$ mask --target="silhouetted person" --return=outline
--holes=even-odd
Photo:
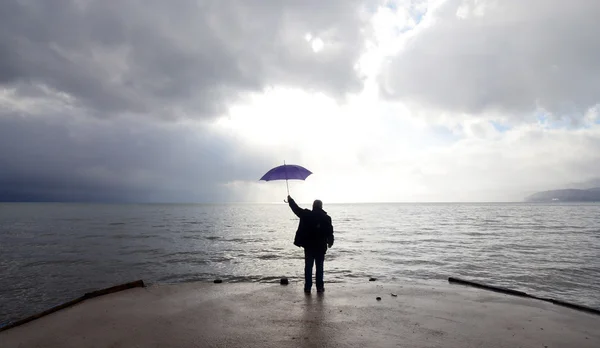
[[[310,293],[312,286],[312,272],[313,264],[316,264],[316,284],[317,292],[323,292],[324,288],[323,273],[324,259],[327,249],[332,247],[334,240],[332,220],[322,208],[322,203],[319,199],[314,201],[312,210],[300,208],[290,196],[288,196],[288,202],[291,209],[300,219],[297,231],[294,240],[294,244],[299,247],[303,247],[305,254],[305,281],[304,292]]]

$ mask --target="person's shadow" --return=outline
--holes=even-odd
[[[332,337],[332,332],[327,333],[328,329],[326,321],[326,302],[324,293],[315,294],[305,294],[304,311],[301,322],[301,327],[299,341],[301,347],[327,346]]]

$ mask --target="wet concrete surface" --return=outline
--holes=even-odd
[[[304,294],[301,284],[233,284],[193,283],[173,285],[157,285],[129,290],[92,299],[26,324],[0,333],[0,347],[263,347],[511,347],[600,347],[600,316],[577,311],[540,301],[522,298],[456,285],[380,284],[371,282],[364,284],[328,284],[325,294]]]

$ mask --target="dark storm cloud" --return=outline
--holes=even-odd
[[[539,107],[556,114],[582,113],[600,101],[600,41],[596,38],[600,28],[600,2],[585,0],[564,1],[560,0],[505,0],[499,1],[449,0],[430,14],[433,21],[410,39],[405,48],[390,62],[382,77],[382,85],[388,96],[448,111],[463,112],[475,114],[490,110],[497,110],[518,115],[532,111]]]
[[[4,115],[0,120],[0,201],[126,201],[143,202],[150,201],[201,202],[224,201],[233,199],[222,185],[232,180],[255,180],[273,163],[267,156],[237,149],[233,139],[175,124],[168,125],[135,121],[119,122],[101,120],[94,122],[81,122],[70,116],[57,116],[45,119]]]
[[[195,118],[218,113],[244,92],[259,91],[264,87],[276,84],[319,90],[341,98],[348,92],[360,90],[362,84],[353,67],[363,47],[361,0],[249,1],[238,0],[122,1],[56,0],[9,0],[0,2],[0,84],[10,86],[16,83],[41,84],[73,96],[78,103],[96,111],[98,116],[108,116],[112,113],[127,112],[147,113],[170,118],[178,111]],[[316,55],[304,38],[306,32],[325,40],[325,48]]]

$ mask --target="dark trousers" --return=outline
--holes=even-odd
[[[312,286],[312,274],[313,264],[316,264],[316,289],[324,289],[323,273],[324,261],[325,253],[308,249],[305,249],[305,290],[310,290]]]

